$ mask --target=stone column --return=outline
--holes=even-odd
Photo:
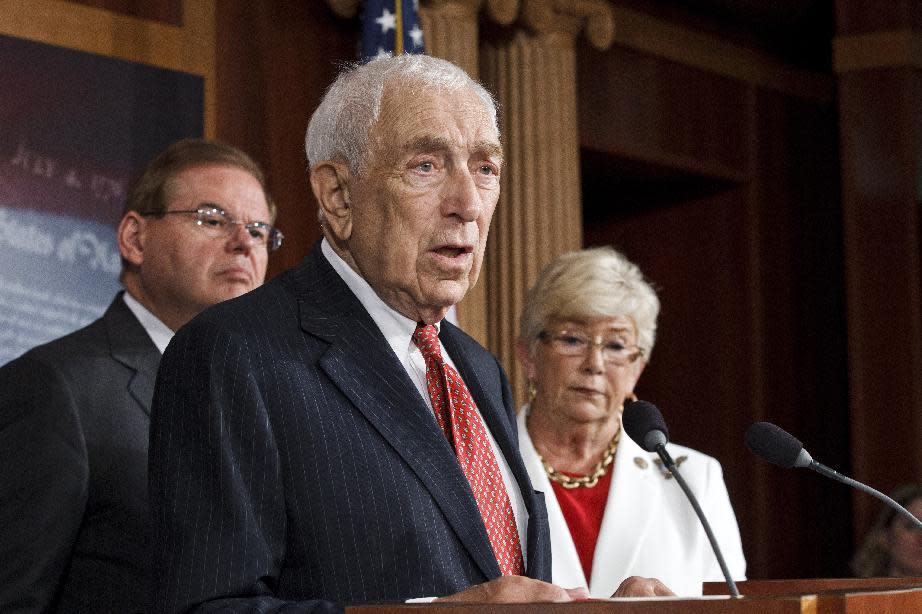
[[[487,293],[487,346],[499,356],[510,377],[518,404],[524,401],[524,379],[514,354],[519,318],[527,289],[533,284],[542,267],[559,254],[582,247],[582,230],[578,131],[576,113],[576,37],[584,30],[591,43],[602,50],[610,44],[614,31],[610,8],[605,1],[523,0],[520,20],[506,38],[481,42],[480,77],[499,99],[506,160],[500,201],[492,226],[482,281]]]

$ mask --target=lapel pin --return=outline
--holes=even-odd
[[[661,459],[654,459],[654,463],[655,463],[665,479],[672,479],[673,475],[671,471],[665,467]],[[675,463],[677,468],[688,459],[687,455],[683,455],[675,458]]]

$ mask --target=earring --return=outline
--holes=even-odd
[[[634,402],[638,401],[638,397],[631,391],[625,395],[625,398],[619,409],[619,413],[623,413],[626,403]]]
[[[533,402],[537,395],[537,386],[533,380],[528,380],[526,384],[526,393],[529,404]]]

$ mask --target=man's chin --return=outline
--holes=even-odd
[[[469,288],[468,280],[441,280],[428,294],[427,299],[427,303],[435,306],[440,306],[447,310],[451,307],[458,304],[466,295]]]
[[[226,283],[214,296],[214,304],[242,296],[255,288],[248,282]]]
[[[467,290],[467,283],[449,282],[443,280],[433,287],[427,288],[416,307],[419,314],[417,318],[429,323],[433,323],[443,319],[450,308],[458,304],[465,297]]]

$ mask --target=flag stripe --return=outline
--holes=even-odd
[[[362,24],[362,35],[360,57],[363,62],[383,54],[424,53],[423,38],[418,16],[418,0],[366,0]]]
[[[394,54],[398,55],[403,53],[404,45],[403,46],[404,37],[404,33],[402,25],[403,20],[403,16],[401,8],[401,0],[395,0],[395,18],[396,16],[395,32]]]

